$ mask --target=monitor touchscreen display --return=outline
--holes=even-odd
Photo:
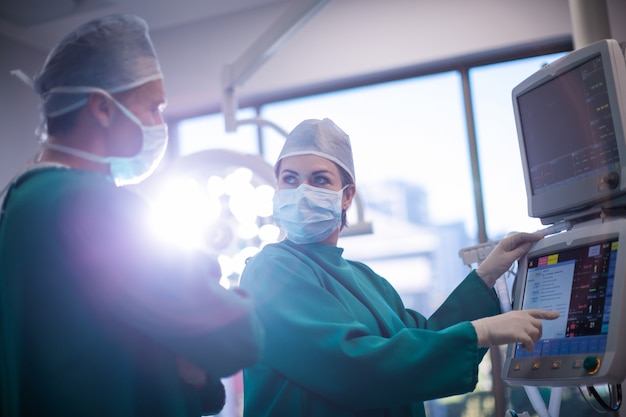
[[[521,309],[543,309],[559,311],[561,317],[552,321],[543,321],[543,332],[541,340],[535,345],[535,350],[530,352],[517,345],[514,354],[516,358],[589,354],[605,352],[610,319],[613,285],[617,259],[618,237],[607,238],[602,240],[576,247],[538,255],[527,258],[527,274]]]

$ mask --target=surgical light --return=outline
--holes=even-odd
[[[252,239],[258,235],[259,228],[257,224],[253,222],[249,222],[251,223],[243,223],[239,226],[238,230],[238,234],[240,238],[247,240]]]
[[[213,195],[219,197],[225,193],[225,189],[224,178],[216,175],[211,175],[208,179],[206,183],[207,191],[210,195]]]
[[[255,188],[255,207],[257,216],[262,217],[269,217],[273,215],[273,200],[275,189],[273,186],[262,184]]]
[[[259,156],[239,153],[231,150],[213,149],[182,157],[145,182],[143,189],[154,203],[151,219],[153,227],[160,237],[168,239],[182,247],[209,252],[217,256],[222,270],[221,284],[226,287],[236,284],[248,258],[254,255],[266,244],[275,242],[282,238],[280,230],[273,221],[272,214],[274,187],[274,176],[272,167]]]
[[[222,205],[219,199],[206,193],[202,193],[200,185],[192,178],[186,177],[170,179],[164,183],[159,193],[154,199],[153,210],[151,220],[154,229],[160,238],[172,240],[179,244],[189,247],[196,247],[200,245],[203,238],[202,229],[207,226],[221,215]]]
[[[278,240],[281,232],[279,227],[274,224],[263,224],[259,229],[258,235],[262,242],[270,242]]]

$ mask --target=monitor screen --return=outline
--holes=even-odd
[[[573,213],[605,204],[613,205],[626,203],[615,199],[626,194],[626,181],[620,181],[626,172],[626,142],[624,130],[626,118],[626,66],[623,53],[615,40],[605,40],[575,51],[546,66],[513,89],[513,100],[527,191],[529,216],[541,218],[544,224],[554,223]]]
[[[520,265],[514,308],[556,310],[561,314],[557,320],[544,320],[542,337],[535,345],[532,352],[517,344],[509,346],[505,378],[513,380],[549,385],[580,385],[582,381],[593,384],[595,379],[609,380],[618,379],[620,383],[626,376],[626,360],[616,359],[615,354],[624,344],[623,328],[626,322],[622,309],[624,294],[623,280],[626,261],[625,257],[619,250],[621,241],[626,243],[626,220],[620,219],[598,224],[590,224],[548,237],[534,245]]]
[[[535,351],[529,352],[520,346],[516,347],[515,357],[534,357],[564,353],[603,353],[606,345],[611,299],[611,290],[614,279],[617,243],[617,237],[608,237],[575,248],[558,250],[553,253],[537,254],[527,260],[526,292],[523,299],[522,309],[544,309],[557,310],[561,315],[559,319],[545,322],[543,328],[543,337],[535,347]]]
[[[619,154],[617,150],[615,131],[609,109],[606,79],[601,56],[597,55],[557,77],[552,79],[542,86],[519,96],[518,101],[522,130],[526,140],[525,148],[528,159],[532,192],[536,194],[548,192],[562,183],[581,177],[607,173],[619,167]],[[565,138],[568,140],[555,140],[555,138]]]

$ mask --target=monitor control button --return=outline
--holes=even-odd
[[[589,356],[587,357],[586,357],[583,363],[583,367],[588,374],[591,375],[597,373],[600,367],[600,359],[597,357],[593,356]]]
[[[607,184],[610,189],[615,189],[619,186],[620,178],[618,173],[616,172],[610,172],[604,179],[605,183]]]

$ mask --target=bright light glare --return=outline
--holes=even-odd
[[[208,224],[219,217],[222,209],[220,200],[215,196],[210,196],[193,178],[177,178],[169,181],[164,184],[154,204],[151,219],[152,226],[158,236],[188,248],[201,247],[203,243],[204,231]]]
[[[255,190],[251,183],[246,184],[239,184],[236,189],[229,189],[230,198],[229,201],[229,208],[232,214],[240,224],[254,223],[257,217],[255,203]]]
[[[210,195],[218,197],[222,196],[225,192],[225,182],[223,178],[215,175],[212,176],[207,179],[207,190]]]
[[[257,247],[249,246],[243,249],[233,257],[233,268],[236,273],[240,275],[243,271],[247,259],[257,254],[261,249]]]
[[[259,232],[259,228],[256,223],[252,222],[253,223],[244,223],[239,225],[238,232],[238,236],[243,239],[246,240],[251,239],[257,236]]]
[[[264,184],[259,186],[255,190],[255,198],[256,214],[260,217],[270,217],[273,213],[273,199],[275,192],[275,188],[269,185]]]
[[[253,177],[253,173],[250,169],[246,168],[237,168],[232,172],[225,177],[224,180],[225,191],[229,196],[238,191],[240,187],[250,185]]]
[[[227,289],[229,289],[231,286],[230,280],[227,277],[223,276],[222,276],[219,281],[219,284],[223,287]]]
[[[280,228],[274,224],[265,224],[259,228],[259,238],[264,242],[274,242],[278,240],[280,233]]]
[[[247,259],[259,252],[260,247],[278,240],[281,230],[274,224],[265,224],[259,228],[259,218],[264,218],[264,224],[273,213],[273,199],[275,191],[273,186],[265,184],[255,187],[252,182],[254,173],[249,169],[241,167],[236,169],[223,177],[216,175],[200,180],[190,177],[171,178],[162,185],[155,196],[153,208],[150,218],[152,228],[159,237],[184,248],[193,249],[199,248],[217,254],[221,270],[220,286],[230,288],[235,278],[241,275]],[[240,249],[244,245],[250,245]]]
[[[218,256],[218,263],[220,264],[222,275],[222,277],[227,277],[233,273],[234,271],[233,260],[231,256],[225,255],[224,256],[223,254]]]

